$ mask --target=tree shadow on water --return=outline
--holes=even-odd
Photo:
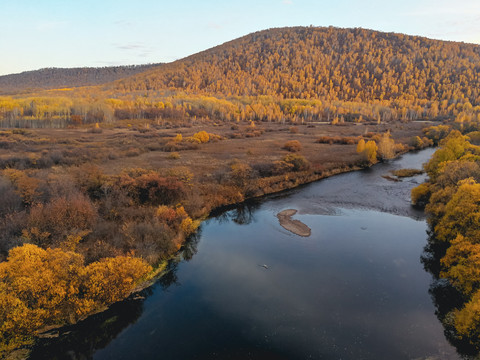
[[[91,359],[96,351],[105,347],[114,339],[119,335],[119,333],[129,325],[136,322],[143,312],[143,303],[145,296],[133,296],[126,300],[113,304],[106,311],[93,315],[82,321],[74,325],[63,327],[52,333],[54,337],[50,338],[43,338],[39,339],[33,349],[29,359],[44,360]]]
[[[225,223],[231,221],[239,225],[248,225],[255,221],[254,213],[260,208],[262,202],[255,200],[250,200],[243,203],[232,206],[222,208],[212,212],[211,217],[213,217],[220,223]]]

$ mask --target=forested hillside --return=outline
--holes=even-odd
[[[299,27],[274,29],[257,32],[183,59],[107,84],[90,88],[54,90],[4,97],[0,97],[0,127],[64,127],[96,122],[109,122],[132,119],[175,122],[201,119],[221,121],[258,121],[297,122],[324,121],[334,123],[372,121],[378,123],[385,122],[421,120],[455,120],[476,129],[480,121],[480,46],[476,45],[435,40],[413,36],[360,29]],[[81,80],[69,81],[64,80],[63,85],[72,86]]]
[[[49,89],[67,87],[72,87],[96,85],[110,82],[142,72],[160,64],[148,64],[150,65],[126,66],[102,67],[96,68],[48,68],[32,71],[27,71],[22,73],[0,76],[0,93],[10,93],[30,90],[35,89]]]
[[[274,29],[254,33],[152,71],[118,82],[117,88],[129,91],[171,88],[225,95],[266,95],[290,98],[361,101],[402,99],[408,101],[419,99],[438,101],[440,106],[447,106],[441,101],[462,100],[467,98],[472,105],[480,104],[480,46],[435,40],[419,37],[360,29],[299,27]]]

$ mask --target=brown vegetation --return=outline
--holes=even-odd
[[[423,174],[424,172],[423,170],[417,169],[398,169],[398,170],[391,171],[393,175],[399,178],[407,177],[411,177],[417,175]]]
[[[285,143],[283,147],[286,150],[292,152],[297,152],[301,150],[302,150],[302,146],[300,142],[297,140],[290,140]]]

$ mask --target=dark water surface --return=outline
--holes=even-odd
[[[340,175],[269,198],[259,203],[239,207],[209,220],[202,225],[201,234],[191,243],[186,260],[175,261],[168,276],[142,294],[145,298],[120,302],[106,312],[92,317],[77,325],[63,329],[60,338],[43,340],[32,354],[32,359],[457,359],[456,351],[446,341],[428,291],[431,279],[420,264],[420,256],[426,243],[426,225],[422,213],[411,208],[409,204],[410,188],[423,181],[423,175],[393,183],[381,177],[393,169],[408,167],[420,168],[434,150],[428,150],[415,154],[409,154],[389,164],[380,164],[368,170]],[[299,211],[294,217],[312,228],[312,236],[305,238],[292,234],[280,226],[275,214],[290,207]]]

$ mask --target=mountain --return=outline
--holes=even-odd
[[[366,102],[374,100],[399,100],[409,102],[434,101],[444,106],[453,101],[468,102],[472,105],[480,105],[480,45],[442,41],[394,33],[386,33],[358,28],[352,29],[305,27],[271,29],[254,33],[172,63],[115,82],[114,88],[123,92],[168,89],[173,89],[202,94],[249,96],[265,95],[283,98],[315,99]]]
[[[150,64],[146,65],[124,66],[89,68],[48,68],[32,71],[28,71],[16,74],[0,76],[0,93],[12,93],[30,90],[43,89],[51,89],[69,87],[74,87],[96,85],[107,83],[139,73],[143,72],[149,69],[159,66],[161,64]]]

